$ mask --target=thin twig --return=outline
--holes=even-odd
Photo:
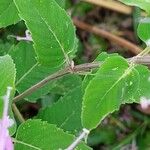
[[[140,53],[143,50],[134,44],[122,38],[112,34],[112,33],[109,32],[99,28],[95,26],[90,25],[82,21],[77,20],[79,19],[74,18],[73,20],[75,25],[79,28],[86,31],[97,35],[107,39],[110,41],[115,43],[122,47],[129,49],[130,51],[136,55]]]
[[[77,73],[82,71],[86,71],[96,68],[98,68],[102,62],[101,63],[99,62],[96,62],[92,63],[87,63],[80,65],[78,65],[74,66],[74,68],[70,70],[70,68],[68,67],[59,71],[55,73],[50,75],[38,83],[34,85],[19,95],[14,98],[13,101],[14,103],[19,101],[19,100],[23,99],[27,96],[28,96],[45,85],[50,81],[55,80],[61,77],[70,73]],[[144,57],[138,57],[135,59],[135,63],[142,64],[146,64],[146,65],[150,64],[150,56],[146,56]],[[131,60],[130,58],[129,61]]]
[[[116,12],[128,15],[132,14],[133,11],[131,10],[133,10],[132,7],[126,5],[118,1],[114,0],[81,0],[81,1],[96,5],[102,7],[103,7],[110,10],[116,11]],[[142,16],[146,16],[146,14],[143,10],[141,13]]]
[[[116,1],[109,0],[105,1],[107,0],[81,0],[85,2],[86,2],[99,6],[106,8],[111,10],[116,11],[120,13],[127,14],[128,15],[132,13],[132,7],[125,5],[115,0]]]
[[[20,112],[15,104],[13,102],[12,107],[13,111],[16,116],[21,123],[25,122],[25,120]]]
[[[87,70],[94,68],[96,68],[101,64],[97,63],[86,63],[88,64],[78,65],[73,68],[73,70],[68,67],[53,74],[47,77],[38,83],[34,85],[33,86],[22,93],[14,98],[13,101],[13,102],[17,102],[22,99],[26,97],[27,96],[28,96],[34,92],[38,89],[42,87],[50,81],[58,79],[58,78],[73,72],[75,73],[76,72]]]
[[[82,132],[78,138],[66,149],[64,150],[74,150],[76,147],[81,141],[81,140],[87,136],[88,136],[88,135],[90,131],[84,128]]]

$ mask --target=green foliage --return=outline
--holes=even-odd
[[[82,95],[81,87],[76,87],[76,88],[72,90],[62,97],[61,97],[59,101],[51,106],[41,110],[37,116],[37,118],[39,118],[45,121],[47,121],[52,124],[56,124],[59,128],[63,128],[65,131],[69,131],[74,132],[72,133],[78,132],[82,129],[81,120],[81,109],[82,99],[83,93]]]
[[[36,62],[34,49],[30,43],[21,42],[11,50],[10,49],[10,54],[14,60],[15,64],[16,64],[17,74],[17,78],[16,87],[19,92],[20,93],[21,93],[27,89],[40,81],[52,73],[53,73],[59,69],[55,68],[52,68],[52,69],[41,65]],[[30,101],[35,102],[35,100],[48,93],[50,88],[49,86],[45,86],[29,96],[27,99]]]
[[[139,23],[138,30],[137,29],[138,33],[138,37],[139,36],[141,40],[145,42],[147,46],[150,46],[150,19],[148,18],[143,18],[145,19],[141,19]]]
[[[93,79],[98,69],[95,69],[94,71],[94,68],[92,72],[86,75],[82,83],[82,87],[84,91],[85,89],[89,83],[91,79]],[[109,54],[105,52],[103,52],[99,54],[95,60],[95,62],[100,62],[101,64],[107,59],[105,58],[110,58],[112,56],[117,56],[118,54],[117,53]]]
[[[108,145],[110,144],[111,145],[115,142],[116,136],[115,131],[115,127],[104,126],[106,127],[101,127],[92,131],[91,132],[88,138],[88,141],[87,141],[90,146],[99,144],[100,143],[104,143]]]
[[[17,23],[19,20],[20,22],[20,19],[18,15],[18,13],[16,7],[13,2],[13,0],[1,0],[0,3],[0,28],[5,27],[9,25]]]
[[[55,125],[48,124],[47,122],[43,122],[39,120],[29,120],[27,121],[21,125],[20,126],[18,129],[16,139],[21,142],[19,144],[19,142],[15,144],[15,149],[18,150],[22,149],[23,150],[33,150],[37,149],[44,150],[53,150],[64,149],[68,147],[72,142],[74,140],[74,136],[71,135],[66,133],[62,130],[58,128],[57,129]],[[85,143],[82,143],[77,146],[76,150],[89,150],[91,149],[83,144]],[[28,146],[24,144],[23,143],[29,144],[28,145]],[[34,148],[35,147],[37,148]]]
[[[137,88],[137,92],[133,99],[135,99],[135,102],[138,102],[136,103],[140,102],[140,98],[143,97],[147,97],[145,98],[150,99],[150,93],[149,89],[150,85],[150,72],[148,68],[148,67],[141,65],[137,65],[135,68],[138,72],[140,80],[138,90]]]
[[[17,78],[16,87],[19,93],[21,93],[25,91],[27,89],[39,82],[46,77],[51,74],[57,71],[61,67],[53,68],[47,67],[39,64],[36,62],[35,53],[33,47],[31,43],[23,42],[21,42],[11,49],[9,53],[12,57],[13,58],[16,65],[17,73]],[[72,89],[77,86],[81,83],[81,79],[79,76],[75,75],[68,75],[55,81],[50,82],[45,86],[44,87],[39,89],[26,98],[29,101],[34,102],[39,98],[40,98],[50,92],[59,94],[63,95],[64,94],[71,89]]]
[[[0,68],[1,72],[0,74],[0,78],[4,80],[1,80],[4,82],[0,82],[0,90],[1,88],[0,96],[4,96],[6,93],[7,87],[10,86],[14,88],[15,87],[14,85],[15,81],[15,77],[16,73],[15,66],[10,56],[8,55],[4,56],[1,56],[0,59],[0,65],[1,63]]]
[[[2,116],[3,106],[3,102],[2,98],[5,94],[6,96],[7,87],[12,87],[13,89],[12,95],[13,97],[13,93],[15,89],[15,79],[16,73],[15,66],[13,62],[13,61],[9,55],[4,55],[6,56],[1,56],[0,59],[0,77],[2,80],[0,83],[0,117],[1,115],[0,119]],[[16,124],[14,124],[10,129],[10,133],[11,135],[14,134],[14,133],[16,129]],[[11,109],[10,108],[9,113],[12,116],[10,117],[14,119],[12,113]],[[10,101],[9,104],[11,106],[12,101]]]
[[[119,109],[119,107],[123,101],[129,98],[134,94],[137,87],[138,74],[132,69],[129,69],[129,67],[127,61],[119,56],[112,56],[114,57],[107,58],[105,62],[101,65],[100,69],[97,72],[95,76],[90,82],[86,88],[83,100],[82,122],[85,128],[91,129],[95,128],[104,117],[108,114],[114,111]]]
[[[75,30],[71,20],[64,10],[58,6],[58,4],[53,0],[50,1],[48,0],[39,1],[35,0],[36,1],[29,0],[23,1],[25,0],[14,0],[17,7],[19,11],[19,13],[21,17],[25,22],[27,26],[31,33],[38,58],[38,61],[42,64],[47,65],[51,67],[61,66],[64,62],[68,61],[68,54],[71,58],[74,54],[77,46],[77,40],[75,34]],[[50,10],[54,13],[47,13],[47,10]]]
[[[142,41],[144,41],[147,45],[148,47],[150,44],[150,29],[149,31],[150,27],[150,19],[147,17],[146,17],[142,19],[140,18],[136,18],[139,20],[135,20],[139,23],[138,30],[137,28],[138,35]],[[132,6],[135,6],[139,7],[147,12],[148,16],[150,16],[150,6],[149,8],[150,4],[150,0],[141,0],[143,1],[139,0],[120,0],[124,3]]]
[[[13,96],[20,94],[38,84],[38,88],[35,92],[31,91],[30,95],[25,96],[21,98],[29,102],[19,103],[20,109],[23,104],[31,105],[37,109],[41,108],[34,120],[28,120],[20,125],[19,122],[17,125],[19,126],[16,134],[15,145],[15,150],[30,150],[34,149],[51,150],[65,149],[76,139],[72,134],[77,135],[84,128],[91,130],[97,127],[107,115],[119,109],[122,104],[139,103],[142,98],[150,100],[150,72],[148,68],[142,65],[134,64],[134,59],[128,61],[117,54],[112,54],[102,53],[96,58],[94,62],[100,63],[98,68],[93,69],[83,78],[77,74],[77,70],[84,69],[80,72],[87,70],[88,64],[75,67],[70,62],[75,56],[77,49],[77,39],[75,33],[75,28],[70,17],[65,10],[69,1],[57,0],[1,0],[0,5],[0,28],[16,23],[23,19],[25,27],[21,30],[29,29],[33,42],[25,41],[19,42],[11,47],[10,42],[2,39],[0,42],[0,55],[5,55],[0,57],[0,76],[1,80],[0,85],[0,114],[2,117],[3,107],[3,102],[1,97],[6,94],[6,88],[9,86],[13,87],[10,103],[10,117],[14,119],[11,107]],[[115,137],[115,131],[111,132],[112,128],[109,129],[103,128],[103,131],[99,130],[95,130],[90,135],[89,142],[91,146],[90,140],[95,144],[102,142],[108,144],[112,144]],[[149,18],[138,19],[139,24],[138,29],[138,36],[148,45],[147,52],[148,54],[150,43],[150,23]],[[125,4],[136,6],[146,11],[150,15],[150,0],[123,0]],[[79,3],[77,7],[72,11],[74,16],[78,10],[83,15],[94,7],[85,3]],[[121,147],[135,137],[140,129],[126,138],[120,143],[111,147]],[[96,37],[86,39],[92,45],[96,45],[104,47],[105,43]],[[48,82],[45,80],[45,85],[40,88],[39,83],[44,79],[55,74],[59,76]],[[78,150],[91,149],[82,142],[75,148]],[[71,66],[66,73],[68,75],[61,76],[59,70],[65,71],[67,65]],[[16,124],[10,128],[10,134],[13,135],[16,129]],[[146,135],[146,140],[143,140],[143,143],[147,143],[148,135]],[[21,35],[22,31],[16,31]],[[49,96],[54,96],[54,100]],[[105,134],[107,130],[110,134]],[[77,58],[78,62],[82,61]],[[118,127],[121,124],[117,123]],[[14,113],[18,115],[19,112]],[[45,99],[48,101],[46,104]],[[34,102],[37,104],[32,104]]]

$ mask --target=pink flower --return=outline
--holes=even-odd
[[[148,99],[145,97],[141,97],[140,102],[142,110],[143,109],[148,109],[148,108],[150,105],[150,99]]]
[[[4,106],[2,118],[0,120],[0,150],[13,150],[13,143],[10,136],[9,137],[9,133],[8,129],[11,125],[12,127],[13,122],[14,121],[10,119],[8,115],[9,101],[10,95],[12,88],[10,87],[7,88],[7,93],[3,98],[4,102]]]

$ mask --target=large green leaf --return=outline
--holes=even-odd
[[[84,91],[85,90],[91,79],[92,80],[96,74],[97,70],[98,71],[97,67],[96,69],[92,70],[92,72],[86,75],[82,83],[82,87]],[[106,59],[111,57],[114,56],[118,56],[118,54],[116,53],[109,54],[105,52],[101,52],[103,53],[100,53],[94,61],[94,62],[98,62],[102,64]]]
[[[63,64],[66,60],[65,55],[70,55],[70,56],[74,55],[76,46],[77,46],[77,40],[75,34],[75,30],[72,22],[71,19],[63,9],[59,6],[55,0],[25,0],[14,0],[15,3],[19,11],[20,16],[25,22],[32,35],[33,40],[36,51],[38,57],[38,61],[42,64],[47,65],[51,67],[54,67]],[[47,10],[48,10],[53,13],[48,13]]]
[[[74,132],[72,133],[78,132],[82,129],[81,120],[81,114],[82,96],[83,96],[82,92],[81,87],[78,87],[69,92],[56,103],[49,107],[47,107],[44,109],[40,110],[39,115],[38,113],[37,118],[39,118],[45,121],[47,121],[52,124],[56,124],[59,128],[63,128],[65,131],[69,131]]]
[[[19,18],[18,14],[15,4],[14,5],[13,0],[0,0],[0,28],[3,27],[5,27],[9,25],[17,23],[19,20],[20,22],[20,16]]]
[[[19,93],[21,93],[23,92],[46,77],[57,70],[59,69],[53,68],[53,69],[46,67],[44,67],[38,64],[37,63],[35,59],[35,55],[33,47],[31,43],[21,42],[9,51],[11,52],[9,53],[12,57],[13,58],[16,65],[17,73],[17,78],[16,87]],[[44,87],[38,90],[29,96],[28,95],[27,100],[32,101],[37,101],[35,100],[46,94],[49,92],[49,86],[44,86]]]
[[[13,90],[14,92],[15,88],[15,79],[16,73],[15,66],[13,62],[13,61],[9,55],[5,55],[7,56],[1,56],[0,59],[0,80],[1,78],[0,87],[0,116],[2,116],[3,107],[3,103],[2,98],[6,93],[8,85],[9,86],[13,88]],[[14,124],[10,129],[10,134],[13,134],[15,132],[16,128],[16,124]],[[13,118],[13,115],[11,109],[9,111],[12,118]],[[11,100],[9,103],[10,107],[11,105]],[[11,97],[13,96],[13,92],[12,93]]]
[[[83,99],[82,121],[83,126],[86,128],[91,129],[95,128],[104,117],[110,113],[118,109],[122,102],[123,103],[127,100],[131,98],[136,91],[139,85],[139,78],[138,73],[134,68],[130,68],[126,60],[119,56],[112,56],[114,57],[107,58],[105,62],[101,65],[100,69],[97,72],[95,76],[90,82],[86,88],[85,93]]]
[[[119,0],[122,2],[128,5],[135,6],[139,7],[144,10],[150,15],[150,6],[149,8],[150,4],[150,0]]]
[[[23,144],[15,143],[15,150],[34,150],[36,149],[32,147],[40,148],[38,149],[43,150],[57,150],[62,149],[62,150],[68,147],[74,140],[74,136],[64,132],[60,129],[58,128],[54,125],[48,124],[47,122],[43,122],[39,120],[28,120],[19,127],[17,133],[16,139],[21,142]],[[91,149],[87,146],[82,142],[82,143],[77,146],[76,150],[89,150]],[[23,143],[29,144],[28,145],[28,146],[24,144]]]

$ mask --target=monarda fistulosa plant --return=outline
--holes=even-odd
[[[145,66],[138,63],[138,59],[148,54],[150,50],[150,22],[148,17],[140,18],[137,32],[142,41],[146,43],[146,48],[138,55],[129,60],[122,57],[117,54],[113,54],[101,53],[93,62],[79,65],[75,65],[73,61],[76,55],[78,45],[78,41],[76,37],[75,28],[72,22],[71,18],[62,7],[64,2],[57,0],[1,0],[0,5],[0,28],[15,24],[20,21],[24,21],[26,28],[26,37],[14,36],[18,40],[17,44],[11,47],[6,55],[0,57],[0,111],[1,116],[0,123],[0,150],[59,150],[71,150],[75,149],[80,150],[85,150],[92,149],[81,140],[89,135],[91,130],[97,127],[107,115],[119,109],[122,104],[131,103],[142,103],[143,107],[149,106],[150,92],[150,70]],[[38,102],[40,98],[50,93],[55,93],[63,95],[52,105],[47,105],[41,109],[36,116],[32,119],[25,120],[15,105],[23,100],[32,103]],[[146,0],[141,1],[137,0],[122,0],[125,4],[137,6],[146,11],[147,15],[150,16],[150,1]],[[86,70],[91,72],[81,77],[80,73],[85,73]],[[13,115],[14,113],[18,119],[16,122]],[[77,136],[81,131],[81,135]]]

